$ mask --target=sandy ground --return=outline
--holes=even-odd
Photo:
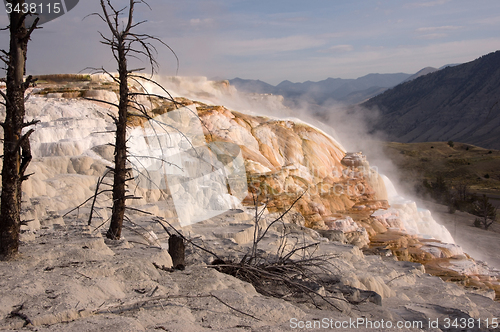
[[[300,300],[271,298],[258,294],[252,285],[207,267],[207,257],[190,247],[186,271],[169,272],[157,267],[172,265],[168,253],[154,242],[148,244],[144,236],[137,235],[140,230],[154,230],[160,238],[162,234],[150,219],[134,219],[142,228],[125,230],[125,240],[111,241],[104,239],[99,232],[85,225],[85,218],[79,219],[69,216],[58,224],[42,226],[41,230],[21,244],[21,257],[13,262],[0,262],[0,330],[19,331],[67,331],[71,332],[94,331],[284,331],[300,330],[317,331],[325,329],[294,329],[290,321],[294,318],[301,322],[313,322],[325,318],[343,322],[364,317],[374,322],[389,321],[424,322],[423,328],[409,329],[368,328],[361,326],[354,331],[446,331],[444,319],[485,320],[500,317],[500,304],[491,300],[491,294],[476,292],[426,274],[421,264],[397,261],[392,257],[363,254],[358,247],[322,240],[316,232],[291,225],[291,229],[299,231],[301,240],[320,243],[316,253],[333,255],[331,261],[331,276],[339,280],[338,287],[349,286],[353,289],[372,291],[380,295],[381,304],[365,301],[355,304],[344,301],[342,292],[331,293],[340,299],[331,299],[340,307],[340,311],[325,307],[321,310]],[[218,217],[191,227],[189,234],[223,257],[240,255],[246,251],[251,234],[248,230],[251,224],[244,213]],[[271,229],[261,248],[266,252],[275,252],[279,243],[280,229]],[[430,319],[440,321],[440,329],[427,328]],[[466,222],[462,228],[457,226],[457,234],[466,234]],[[481,231],[481,236],[497,233]],[[352,329],[332,328],[339,331],[348,331]]]

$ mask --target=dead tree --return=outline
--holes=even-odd
[[[22,191],[21,186],[23,181],[27,179],[26,170],[32,158],[30,148],[29,137],[33,131],[33,128],[23,134],[23,129],[36,123],[35,121],[24,123],[25,111],[25,93],[28,88],[35,80],[30,76],[24,79],[28,42],[32,33],[36,27],[39,20],[38,17],[31,26],[27,28],[25,22],[28,14],[13,10],[9,13],[10,19],[10,47],[9,52],[1,50],[0,58],[5,63],[7,72],[6,83],[6,92],[0,91],[6,111],[5,121],[1,125],[4,131],[4,142],[2,178],[2,188],[0,210],[0,258],[9,259],[16,255],[19,245],[21,202]],[[13,7],[22,6],[25,0],[7,0]]]
[[[133,23],[134,8],[137,3],[148,4],[142,0],[130,0],[128,8],[117,9],[109,0],[100,0],[102,14],[94,13],[107,24],[112,36],[108,38],[102,34],[103,44],[110,46],[118,65],[118,77],[111,76],[119,85],[119,104],[115,105],[118,109],[118,117],[113,119],[116,125],[116,135],[114,156],[115,162],[113,170],[114,175],[112,192],[113,203],[111,221],[107,234],[109,239],[120,239],[126,206],[126,199],[132,197],[127,194],[126,183],[129,179],[128,175],[132,169],[127,167],[127,141],[126,132],[129,109],[137,109],[141,107],[132,98],[138,94],[129,92],[129,80],[135,80],[134,70],[128,70],[128,59],[132,57],[145,57],[151,68],[152,75],[158,66],[155,56],[157,50],[151,42],[156,41],[166,46],[173,52],[169,47],[158,38],[145,34],[139,34],[132,31],[145,21]],[[126,17],[125,24],[122,24],[122,17],[125,13]]]

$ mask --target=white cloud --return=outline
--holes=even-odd
[[[442,5],[451,1],[452,0],[436,0],[434,1],[416,2],[415,2],[408,4],[408,6],[413,7],[432,7],[440,5]]]
[[[171,8],[163,0],[149,0],[152,9],[138,5],[137,20],[148,19],[137,31],[157,35],[174,49],[180,59],[180,74],[258,78],[270,81],[286,79],[298,81],[323,79],[329,77],[355,78],[371,72],[415,72],[426,66],[438,67],[445,64],[471,60],[500,48],[500,43],[494,33],[500,25],[499,0],[484,0],[479,4],[465,1],[415,0],[381,3],[379,13],[370,5],[373,1],[363,0],[366,6],[350,4],[345,10],[356,8],[356,12],[340,11],[313,2],[298,6],[291,2],[285,9],[272,2],[256,6],[249,2],[220,0],[182,2]],[[80,20],[88,14],[99,10],[98,2],[81,2],[68,14],[34,32],[29,55],[28,72],[76,72],[88,66],[105,66],[111,68],[115,65],[109,49],[100,45],[99,31],[106,33],[106,26],[95,17]],[[167,49],[159,47],[159,57],[163,70],[174,75],[176,62]],[[0,34],[0,48],[8,47],[8,32]],[[7,15],[0,15],[0,28],[8,23]],[[386,8],[393,10],[391,14],[383,15]],[[228,6],[227,2],[238,3],[238,6]]]
[[[279,38],[265,38],[246,40],[227,40],[227,39],[219,41],[223,53],[233,55],[257,55],[272,54],[281,52],[302,50],[321,46],[325,44],[326,40],[322,38],[315,37],[304,35],[295,35]]]
[[[418,32],[431,32],[435,31],[452,30],[456,30],[462,28],[459,26],[439,26],[435,27],[422,27],[415,30]]]
[[[402,47],[373,48],[369,50],[361,47],[350,53],[338,53],[326,57],[317,53],[316,57],[285,59],[270,59],[252,61],[237,69],[238,74],[227,74],[226,77],[245,77],[258,78],[270,83],[275,84],[284,79],[300,82],[308,80],[317,81],[330,77],[357,78],[370,73],[390,73],[403,72],[413,74],[425,67],[439,67],[452,63],[463,63],[471,61],[481,56],[500,49],[500,38],[487,39],[440,43],[434,43],[430,45],[409,45]],[[284,71],[288,75],[283,75]]]
[[[418,28],[414,31],[421,34],[415,38],[419,39],[430,40],[443,38],[448,37],[448,34],[444,32],[449,31],[456,30],[462,28],[459,26],[455,26],[447,25],[449,26],[444,26],[424,27]]]
[[[318,51],[321,53],[340,53],[349,52],[354,50],[354,48],[352,45],[344,44],[342,45],[335,45],[328,48],[324,50]]]
[[[192,20],[191,18],[189,22],[191,26],[199,27],[208,26],[209,26],[213,24],[213,19],[209,18],[202,19],[198,18],[193,18]]]
[[[343,55],[343,54],[328,58],[319,58],[315,60],[309,59],[310,63],[316,64],[320,67],[312,69],[310,64],[307,68],[311,79],[328,76],[328,73],[335,73],[336,76],[354,78],[365,75],[368,73],[387,73],[402,72],[413,73],[427,66],[439,67],[446,64],[453,63],[462,63],[471,61],[483,55],[500,49],[500,38],[490,38],[488,39],[459,41],[455,42],[436,43],[422,46],[412,45],[401,47],[389,48],[367,51],[358,51]]]
[[[492,17],[482,18],[470,22],[473,23],[484,25],[489,25],[498,26],[500,23],[500,16],[490,16]]]
[[[417,39],[421,39],[428,40],[444,38],[448,36],[447,34],[443,33],[434,33],[432,34],[428,34],[422,35],[417,37]]]

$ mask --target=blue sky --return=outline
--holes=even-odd
[[[330,77],[355,78],[371,73],[414,73],[427,66],[439,67],[446,64],[468,62],[480,56],[500,49],[500,0],[390,0],[386,1],[360,0],[347,1],[329,0],[298,1],[294,0],[185,0],[181,1],[147,0],[152,10],[139,4],[136,14],[137,20],[149,20],[137,31],[147,32],[160,38],[174,49],[180,59],[179,76],[198,75],[211,77],[260,79],[274,85],[285,79],[293,81],[320,80]],[[64,16],[46,24],[43,29],[36,30],[29,46],[28,73],[77,72],[87,67],[105,67],[110,70],[116,69],[109,50],[99,43],[99,31],[107,33],[105,25],[95,17],[82,18],[99,9],[98,0],[81,0],[76,8]],[[176,72],[176,60],[165,47],[159,47],[159,59],[162,73],[172,75]],[[0,32],[0,46],[8,47],[8,32]],[[0,24],[5,26],[8,18],[4,14],[0,19]],[[115,0],[117,4],[125,5],[129,1]]]

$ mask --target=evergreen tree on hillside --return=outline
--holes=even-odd
[[[475,219],[475,225],[482,225],[486,231],[495,221],[497,213],[497,209],[490,203],[487,196],[483,194],[481,198],[477,200],[474,204],[474,208],[472,213],[480,218]]]

